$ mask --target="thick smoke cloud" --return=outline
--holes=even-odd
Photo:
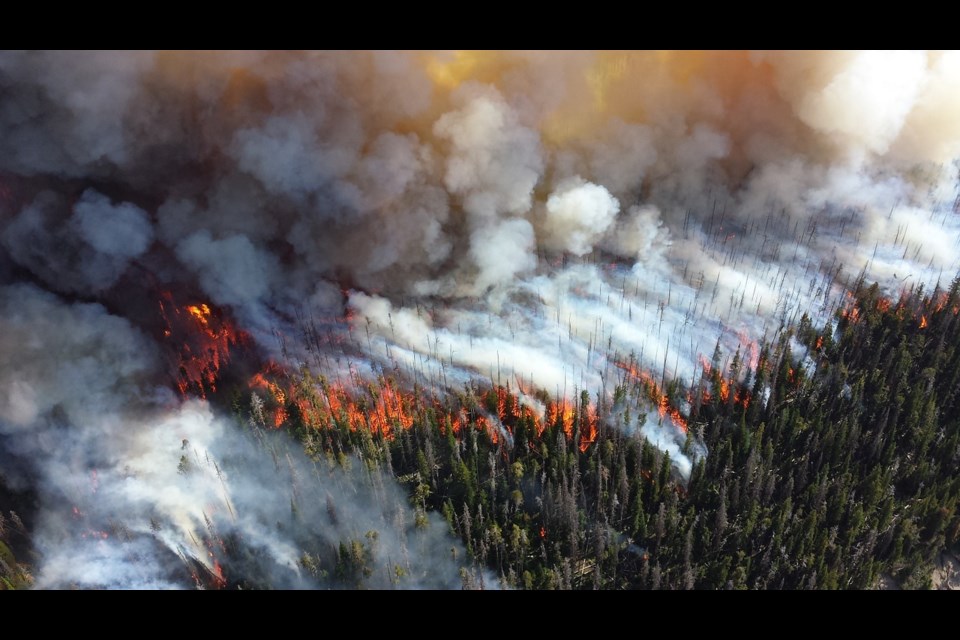
[[[341,542],[361,541],[369,549],[367,587],[460,587],[459,567],[448,551],[460,545],[446,532],[446,524],[434,513],[419,524],[405,494],[384,471],[367,468],[359,459],[345,462],[311,461],[281,434],[266,434],[254,415],[247,433],[213,414],[208,403],[192,400],[181,405],[169,389],[156,385],[157,350],[141,332],[96,304],[65,304],[55,296],[28,285],[11,285],[0,290],[0,302],[5,310],[0,381],[0,437],[20,465],[3,468],[13,482],[38,482],[43,501],[33,540],[43,558],[36,580],[37,587],[170,588],[192,586],[190,559],[215,575],[217,564],[227,577],[268,576],[266,583],[276,587],[318,587],[326,583],[303,557],[328,562],[322,570],[334,573],[330,558]],[[226,547],[233,537],[255,552],[253,560]],[[405,579],[397,581],[396,567],[404,569]]]
[[[332,361],[358,372],[397,369],[442,388],[492,377],[573,397],[580,390],[609,395],[631,354],[645,370],[693,383],[718,340],[725,360],[804,314],[825,322],[859,273],[895,297],[905,287],[949,282],[958,268],[957,159],[960,154],[960,56],[955,52],[552,52],[86,53],[7,52],[0,54],[0,259],[3,292],[0,451],[26,475],[43,478],[41,519],[54,517],[73,497],[61,477],[83,486],[93,466],[126,487],[122,469],[158,425],[203,424],[216,431],[218,420],[162,391],[167,368],[142,304],[144,278],[221,306],[257,339],[259,348],[290,367],[308,359],[295,318],[336,318],[349,339]],[[674,456],[681,474],[689,467],[676,426],[652,414],[640,431]],[[126,547],[102,551],[107,566],[148,553],[142,547],[197,549],[146,530]],[[192,485],[167,502],[152,494],[111,498],[137,514],[183,502],[210,489]],[[44,548],[43,585],[69,574],[63,548],[51,543]],[[118,577],[115,584],[168,584],[169,565],[159,561],[153,572]],[[222,428],[205,446],[216,459],[231,439]],[[198,526],[196,510],[171,531]]]
[[[594,244],[611,227],[620,208],[619,202],[602,186],[584,182],[578,179],[572,179],[559,185],[554,193],[550,195],[546,203],[546,232],[545,245],[555,251],[566,251],[577,256],[582,256],[592,251]]]

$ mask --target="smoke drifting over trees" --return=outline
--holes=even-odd
[[[0,478],[9,488],[34,487],[38,586],[168,586],[194,560],[214,576],[231,534],[264,551],[258,566],[285,586],[317,584],[300,555],[310,535],[317,552],[377,530],[373,585],[400,566],[417,586],[461,585],[455,541],[436,524],[411,528],[418,516],[386,470],[346,470],[285,453],[286,445],[229,427],[203,400],[185,400],[173,390],[156,291],[171,291],[184,302],[206,301],[228,312],[259,354],[293,370],[306,361],[333,379],[397,370],[437,392],[497,378],[536,413],[546,410],[531,388],[567,398],[609,396],[630,357],[664,384],[674,377],[692,386],[718,342],[725,362],[739,349],[745,355],[806,312],[819,324],[829,319],[860,274],[894,298],[904,288],[949,281],[958,269],[957,164],[960,147],[960,58],[956,52],[891,52],[320,52],[316,53],[6,52],[0,54]],[[685,433],[652,409],[643,431],[687,477],[702,447],[684,447]],[[322,349],[301,339],[305,324],[331,318]],[[87,529],[109,535],[81,550],[75,536]],[[297,498],[300,484],[329,500]],[[348,484],[370,493],[348,497]],[[181,455],[194,471],[177,472]]]

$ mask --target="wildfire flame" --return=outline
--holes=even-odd
[[[903,319],[908,316],[913,317],[921,330],[928,328],[930,320],[948,308],[954,316],[960,315],[960,304],[950,305],[950,293],[941,291],[937,295],[925,298],[921,308],[911,310],[907,309],[907,302],[910,297],[910,292],[905,290],[901,294],[900,299],[895,306],[889,298],[883,297],[878,298],[875,304],[875,309],[882,315],[892,313],[899,319]],[[839,316],[851,323],[857,323],[861,318],[861,309],[858,302],[851,293],[847,292],[847,306],[839,312]],[[817,342],[818,350],[822,345],[822,336]]]
[[[218,312],[205,303],[190,305],[177,305],[171,292],[165,291],[160,294],[159,306],[161,317],[165,324],[163,335],[173,354],[171,361],[176,386],[183,396],[193,393],[202,398],[206,398],[208,393],[216,393],[219,371],[229,361],[232,349],[248,341],[246,334],[238,330]]]
[[[720,401],[724,403],[728,402],[730,398],[730,390],[732,385],[736,390],[733,396],[733,400],[734,404],[742,406],[744,409],[748,408],[751,401],[751,396],[748,390],[742,387],[739,382],[730,378],[725,378],[719,371],[715,371],[710,362],[702,355],[699,358],[704,374],[704,379],[709,378],[713,378],[719,390]],[[705,404],[710,403],[714,397],[708,389],[702,389],[701,402]],[[759,357],[755,366],[760,366]]]
[[[650,374],[633,365],[618,361],[614,361],[615,365],[626,372],[633,378],[641,382],[647,390],[650,399],[654,403],[661,418],[669,416],[671,420],[682,432],[686,433],[688,429],[687,419],[683,417],[679,410],[670,404],[669,398],[660,388]]]
[[[564,400],[549,403],[544,417],[524,404],[507,388],[499,385],[486,392],[487,406],[496,411],[468,410],[462,406],[451,407],[434,398],[405,390],[391,378],[383,377],[365,384],[321,381],[318,385],[299,385],[276,364],[271,362],[249,379],[247,387],[261,391],[265,404],[264,420],[276,429],[284,426],[292,418],[291,409],[295,407],[305,427],[314,429],[343,428],[352,431],[364,430],[387,440],[394,440],[400,432],[412,429],[416,424],[425,422],[428,413],[435,416],[442,432],[451,431],[460,438],[466,428],[473,428],[484,434],[495,445],[505,444],[512,448],[513,433],[522,420],[533,427],[533,434],[538,439],[550,427],[558,427],[571,443],[579,435],[575,445],[584,453],[599,437],[599,418],[593,405],[579,406]]]

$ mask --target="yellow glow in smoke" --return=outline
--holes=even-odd
[[[610,87],[622,78],[627,72],[629,61],[629,55],[625,53],[613,52],[601,52],[599,61],[587,72],[587,82],[593,94],[594,106],[598,112],[604,111],[607,106],[608,94]]]
[[[616,109],[624,86],[628,86],[636,80],[633,76],[638,60],[651,54],[645,52],[597,51],[595,63],[584,70],[584,80],[589,94],[582,99],[572,99],[545,117],[542,134],[546,140],[555,145],[560,145],[592,135],[611,113],[622,116]],[[632,122],[644,121],[645,112],[642,105],[637,104],[630,110],[629,117]]]
[[[491,83],[496,83],[501,55],[496,52],[486,51],[470,51],[462,50],[458,51],[428,54],[425,67],[427,74],[437,87],[448,90],[453,90],[465,81],[473,80]]]

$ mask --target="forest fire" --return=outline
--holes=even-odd
[[[288,419],[288,414],[285,407],[286,403],[286,394],[280,386],[266,377],[263,372],[257,372],[248,383],[250,388],[265,390],[270,396],[275,404],[272,423],[275,428],[279,428]]]
[[[745,331],[741,331],[737,334],[741,344],[746,348],[746,362],[751,370],[756,370],[759,364],[760,350],[760,344],[755,340],[753,340]]]
[[[852,294],[848,294],[848,304],[838,314],[841,319],[852,324],[859,322],[863,316],[861,309],[867,309],[869,313],[877,312],[881,316],[893,314],[899,321],[910,317],[915,321],[918,330],[926,330],[935,317],[947,310],[954,316],[960,315],[960,303],[951,303],[951,293],[944,291],[937,291],[932,295],[924,297],[921,304],[908,304],[909,299],[914,294],[907,290],[901,292],[899,301],[894,305],[891,299],[883,296],[877,296],[875,300],[871,301],[875,291],[867,291],[867,297],[854,298]],[[818,351],[822,345],[822,337],[816,343]]]
[[[598,439],[599,420],[595,406],[588,405],[581,407],[566,400],[549,402],[543,417],[519,400],[508,388],[499,385],[485,392],[482,397],[490,411],[486,415],[480,408],[468,410],[462,406],[452,407],[436,399],[427,399],[421,394],[404,390],[393,379],[385,377],[363,384],[329,383],[325,381],[307,380],[296,381],[275,363],[271,362],[249,379],[248,387],[263,396],[263,422],[276,429],[290,424],[295,415],[305,428],[322,430],[341,428],[354,432],[363,430],[392,442],[400,433],[428,420],[428,415],[434,416],[441,430],[450,429],[456,437],[463,437],[465,427],[472,426],[486,435],[494,445],[505,443],[511,446],[514,432],[522,422],[529,425],[530,435],[538,440],[549,427],[561,429],[568,441],[573,441],[580,434],[576,444],[583,453]]]
[[[215,584],[217,588],[221,589],[225,587],[227,583],[222,567],[218,561],[214,559],[213,571]]]
[[[642,370],[637,366],[614,360],[615,365],[626,372],[633,378],[643,384],[647,391],[650,400],[654,403],[661,418],[669,416],[671,420],[682,432],[686,433],[688,429],[688,422],[676,407],[672,406],[669,398],[660,388],[649,373]]]
[[[208,393],[216,392],[220,370],[230,359],[232,349],[249,341],[247,335],[233,326],[219,310],[215,311],[206,303],[191,305],[176,305],[172,291],[162,291],[159,300],[160,313],[164,323],[163,335],[166,343],[174,353],[170,363],[177,389],[184,396],[191,392],[201,398],[206,398]]]

